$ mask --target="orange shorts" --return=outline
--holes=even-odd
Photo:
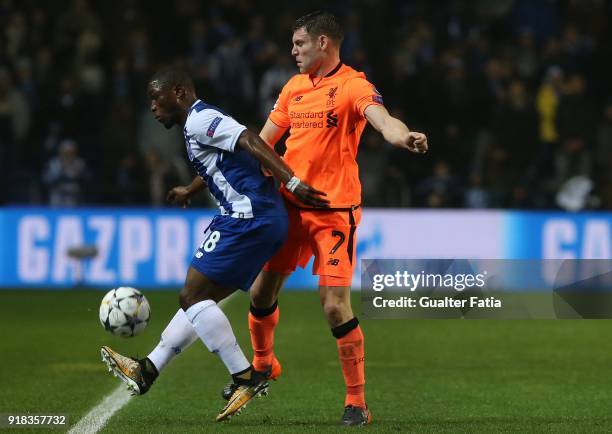
[[[360,207],[329,211],[301,209],[286,201],[289,222],[288,237],[285,243],[275,255],[264,265],[264,271],[270,271],[282,274],[289,274],[295,270],[298,265],[303,268],[307,265],[313,253],[315,257],[313,268],[313,275],[319,275],[319,286],[350,286],[356,261],[356,229],[361,217],[361,211]]]

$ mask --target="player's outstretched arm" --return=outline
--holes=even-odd
[[[428,148],[427,138],[425,134],[418,132],[413,132],[400,120],[391,116],[383,105],[370,105],[365,110],[364,114],[369,123],[378,131],[382,134],[386,141],[397,147],[405,148],[416,153],[423,153],[427,152]]]
[[[326,193],[316,190],[296,177],[290,167],[263,141],[261,137],[246,129],[240,136],[237,143],[238,146],[250,153],[281,182],[284,184],[286,189],[291,192],[303,203],[309,206],[324,208],[329,207],[329,201],[325,199]]]
[[[267,143],[271,148],[275,148],[274,147],[287,130],[287,128],[280,127],[273,122],[268,118],[259,135],[265,143]]]
[[[191,201],[191,197],[196,193],[205,189],[207,186],[206,182],[200,176],[196,176],[193,180],[191,184],[187,186],[177,186],[171,189],[167,194],[166,199],[169,203],[176,204],[180,204],[184,209],[189,205]]]

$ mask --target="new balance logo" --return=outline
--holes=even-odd
[[[338,114],[335,114],[332,109],[332,111],[328,112],[327,115],[327,128],[336,127],[338,126]]]
[[[339,265],[340,260],[338,259],[330,259],[327,263],[327,265],[330,265],[335,266]]]

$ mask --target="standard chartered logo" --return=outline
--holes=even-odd
[[[289,116],[291,120],[291,128],[324,128],[324,111],[312,111],[300,112],[290,111]]]
[[[313,111],[299,112],[291,111],[290,110],[289,115],[291,119],[311,119],[318,118],[323,119],[324,115],[324,111]]]

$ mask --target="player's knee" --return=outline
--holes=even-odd
[[[335,299],[326,299],[323,305],[323,308],[326,318],[330,324],[340,323],[343,318],[344,310],[341,304]]]
[[[273,305],[277,301],[280,290],[287,276],[287,275],[271,272],[264,272],[266,271],[260,273],[251,287],[250,292],[251,303],[258,308],[267,308]]]
[[[188,292],[187,292],[184,287],[180,292],[178,298],[180,307],[184,310],[188,309],[192,304],[190,302],[190,298]]]
[[[203,299],[197,290],[195,291],[185,287],[180,291],[179,296],[179,304],[182,309],[186,310]]]
[[[211,300],[218,302],[224,298],[227,294],[217,288],[212,288],[205,285],[199,284],[192,282],[188,279],[185,284],[185,285],[179,294],[179,303],[182,309],[185,310],[199,302],[207,300]]]
[[[252,291],[251,294],[251,302],[254,307],[264,309],[272,306],[275,302],[277,297],[275,293],[268,292],[264,291]]]

